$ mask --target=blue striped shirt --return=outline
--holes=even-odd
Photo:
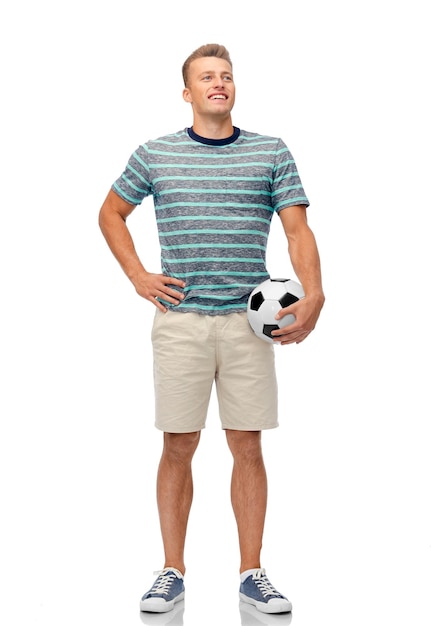
[[[269,277],[266,265],[266,248],[273,213],[293,205],[309,205],[292,155],[281,139],[236,129],[234,135],[224,140],[211,140],[200,137],[188,129],[150,141],[138,147],[130,158],[122,175],[114,182],[112,189],[127,202],[137,206],[150,194],[153,198],[161,250],[161,266],[163,274],[183,279],[186,283],[184,300],[173,308],[177,311],[193,311],[212,315],[246,311],[249,294],[258,284]]]

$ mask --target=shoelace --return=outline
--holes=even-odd
[[[274,587],[270,582],[266,575],[265,569],[261,569],[257,570],[253,576],[253,580],[255,580],[257,586],[261,592],[264,597],[270,595],[279,596],[281,595]]]
[[[152,588],[151,589],[150,593],[160,594],[164,595],[168,594],[170,587],[174,579],[181,577],[181,573],[173,568],[171,568],[158,571],[153,573],[158,576]]]

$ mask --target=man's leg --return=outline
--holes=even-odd
[[[161,530],[165,556],[165,567],[173,567],[177,569],[184,575],[185,571],[184,552],[187,525],[193,497],[193,486],[191,465],[193,456],[200,440],[200,431],[190,433],[164,433],[164,446],[158,470],[157,483],[157,498]]]
[[[261,567],[260,558],[267,503],[267,478],[261,448],[261,431],[246,431],[226,430],[227,441],[234,459],[231,487],[231,498],[238,529],[240,553],[241,559],[240,572]]]

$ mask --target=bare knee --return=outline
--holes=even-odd
[[[173,462],[187,463],[191,461],[196,450],[200,439],[200,431],[196,432],[184,433],[164,433],[164,437],[163,456]]]
[[[236,462],[254,462],[262,460],[261,437],[261,431],[248,431],[226,430],[226,436],[229,448]]]

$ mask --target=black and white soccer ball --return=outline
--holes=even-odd
[[[247,315],[249,323],[252,329],[257,336],[265,341],[273,343],[271,331],[287,326],[295,321],[295,316],[291,314],[286,315],[277,321],[274,316],[279,310],[293,304],[305,296],[304,291],[301,284],[293,280],[284,278],[270,278],[258,285],[251,293],[248,300]]]

